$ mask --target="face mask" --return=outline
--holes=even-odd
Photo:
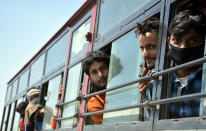
[[[203,44],[199,46],[184,48],[179,48],[174,46],[170,44],[170,47],[168,53],[168,57],[170,57],[174,62],[174,63],[178,65],[183,64],[190,61],[200,58],[204,56],[204,44]]]
[[[35,97],[37,98],[33,98],[32,101],[36,103],[39,103],[40,99],[40,97]]]

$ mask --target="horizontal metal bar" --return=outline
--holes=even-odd
[[[156,73],[152,74],[152,78],[155,78],[169,73],[182,69],[191,67],[199,65],[205,62],[206,62],[206,57],[202,57],[202,58],[192,61],[189,62],[184,64],[169,68],[159,72],[154,72]]]
[[[95,95],[104,93],[114,90],[130,85],[141,82],[147,80],[151,80],[163,75],[176,71],[181,69],[190,67],[202,64],[202,63],[206,62],[206,57],[204,57],[199,59],[198,59],[184,64],[169,68],[165,70],[158,72],[153,73],[149,76],[142,77],[136,80],[128,82],[128,83],[123,84],[119,85],[109,88],[93,93],[87,95],[82,97],[82,98],[87,99],[85,98],[89,98]]]
[[[79,97],[82,97],[80,96],[72,100],[66,102],[62,102],[55,105],[58,107],[65,106],[63,105],[69,104],[76,101],[79,101]]]
[[[198,94],[194,94],[181,96],[169,98],[158,100],[153,100],[155,101],[150,100],[143,103],[137,104],[130,106],[123,107],[119,108],[115,108],[111,109],[98,111],[94,112],[84,113],[80,114],[81,117],[90,116],[98,114],[101,114],[109,112],[122,110],[136,108],[147,106],[154,106],[156,105],[169,103],[178,102],[186,100],[189,100],[199,98],[206,97],[206,93],[196,93]]]
[[[182,96],[174,97],[163,99],[152,101],[149,102],[149,106],[152,106],[162,104],[166,104],[171,103],[178,102],[186,100],[190,100],[198,98],[206,97],[206,93],[198,93],[194,94],[186,95]]]
[[[54,118],[55,121],[59,121],[73,118],[77,118],[78,116],[76,113],[75,115],[68,117],[62,117]]]
[[[105,110],[98,111],[94,112],[84,113],[80,114],[81,117],[89,116],[93,115],[106,113],[109,112],[122,110],[134,108],[143,107],[148,105],[148,102],[143,102],[145,103],[134,104],[136,105],[122,107],[120,108],[116,108]]]

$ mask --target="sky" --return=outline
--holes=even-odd
[[[3,111],[3,107],[5,99],[7,84],[8,81],[27,63],[40,49],[65,23],[86,0],[0,0],[0,61],[1,59],[0,66],[0,86],[1,90],[0,109],[0,122],[1,122]]]

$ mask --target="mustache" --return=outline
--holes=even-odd
[[[105,81],[106,81],[106,78],[100,78],[102,79],[98,80],[98,82]]]
[[[146,60],[156,60],[156,57],[145,57],[147,58],[143,58]]]

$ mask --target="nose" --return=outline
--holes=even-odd
[[[98,76],[101,77],[103,76],[103,73],[100,71],[98,71]]]
[[[143,49],[142,54],[143,57],[145,57],[149,56],[149,51],[145,49]]]
[[[187,48],[188,46],[187,42],[184,40],[182,41],[181,42],[179,48]]]

